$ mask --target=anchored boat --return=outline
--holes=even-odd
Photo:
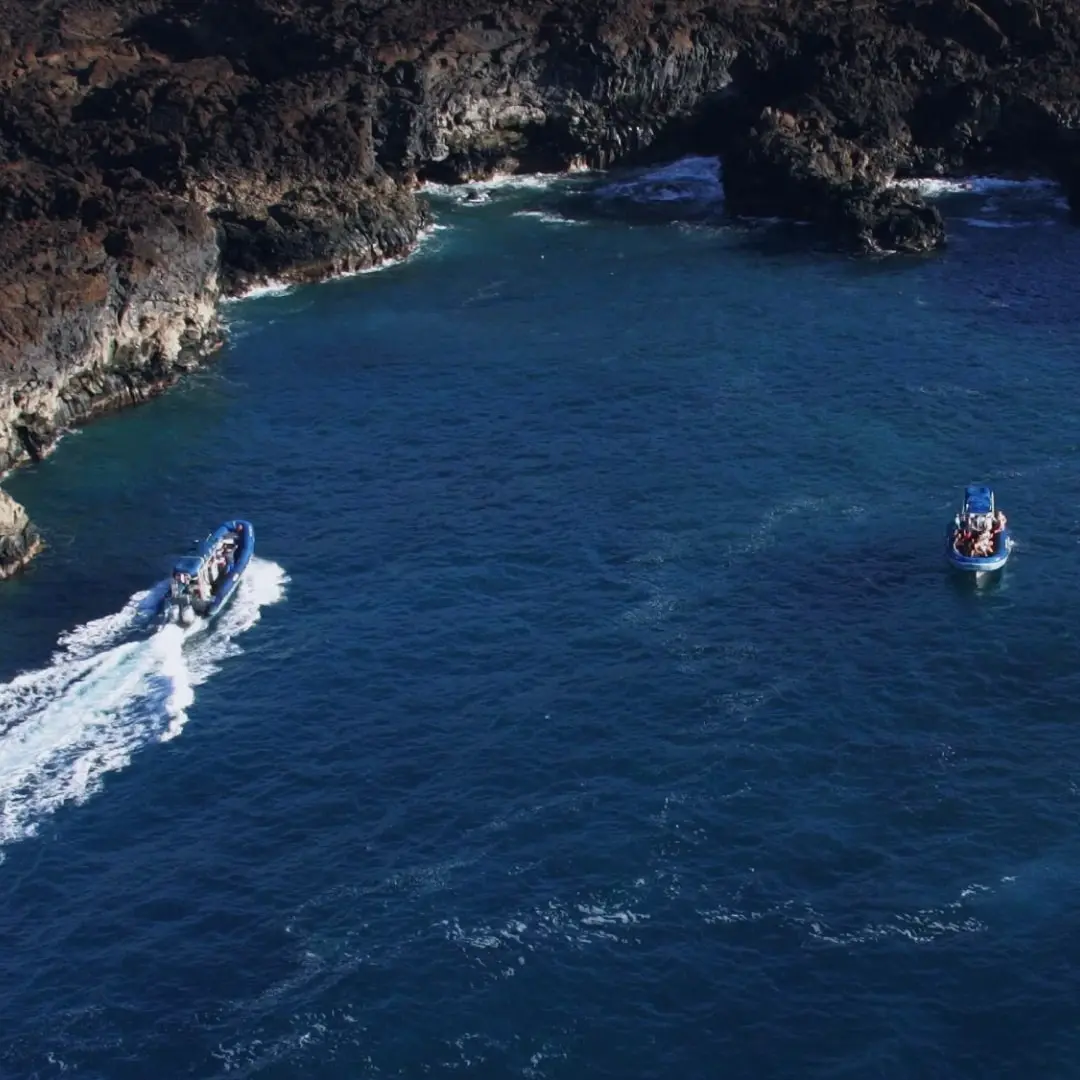
[[[996,509],[994,492],[990,487],[983,485],[970,485],[965,488],[963,505],[948,528],[946,538],[946,557],[952,566],[961,571],[979,574],[996,571],[1005,566],[1013,545],[1005,515]]]
[[[200,618],[210,622],[223,610],[235,592],[253,554],[254,546],[254,531],[251,523],[243,520],[226,521],[199,544],[194,554],[181,558],[175,563],[168,591],[162,602],[162,621],[188,626]]]

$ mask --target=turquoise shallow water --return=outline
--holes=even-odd
[[[475,201],[437,194],[440,227],[414,259],[381,272],[230,305],[231,344],[221,361],[164,398],[70,436],[46,463],[8,479],[53,542],[32,573],[0,590],[6,647],[0,662],[1,1073],[5,1077],[543,1077],[1068,1077],[1076,1074],[1080,739],[1076,734],[1080,373],[1074,291],[1080,247],[1053,190],[991,187],[943,197],[953,243],[940,258],[867,262],[809,251],[798,227],[719,228],[713,175],[695,161],[628,178],[495,187]],[[133,632],[134,606],[190,541],[237,513],[256,522],[259,557],[231,611],[209,636],[145,640]],[[941,536],[965,482],[991,481],[1019,542],[1004,576],[976,590],[948,576]]]

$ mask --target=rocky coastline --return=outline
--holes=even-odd
[[[1007,170],[1054,177],[1080,211],[1080,8],[1066,0],[530,0],[44,0],[0,0],[0,472],[44,456],[64,429],[161,391],[219,345],[218,301],[266,280],[310,281],[404,256],[430,222],[420,182],[463,182],[505,172],[553,172],[701,153],[720,157],[727,209],[733,214],[814,221],[836,245],[855,251],[934,252],[947,240],[939,212],[894,178]],[[0,579],[22,568],[43,545],[25,512],[0,491]]]

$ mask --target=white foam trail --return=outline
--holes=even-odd
[[[148,637],[127,641],[165,586],[134,594],[120,612],[83,625],[60,638],[60,647],[46,667],[22,674],[0,687],[0,847],[36,834],[42,819],[67,803],[81,803],[100,788],[104,775],[125,768],[136,751],[151,742],[173,739],[183,730],[196,688],[217,671],[223,658],[242,652],[235,640],[259,620],[263,607],[283,599],[287,575],[276,563],[254,558],[233,599],[212,628],[167,626]]]
[[[53,665],[65,659],[85,659],[100,654],[109,646],[116,643],[129,632],[140,617],[150,613],[164,594],[166,583],[161,581],[154,588],[135,593],[119,612],[94,620],[72,630],[63,632],[58,639],[59,650],[52,657]]]

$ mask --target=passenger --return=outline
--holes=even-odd
[[[245,541],[245,531],[243,523],[237,523],[235,530],[235,536],[230,542],[230,546],[228,549],[229,567],[231,570],[237,558],[238,558]]]

